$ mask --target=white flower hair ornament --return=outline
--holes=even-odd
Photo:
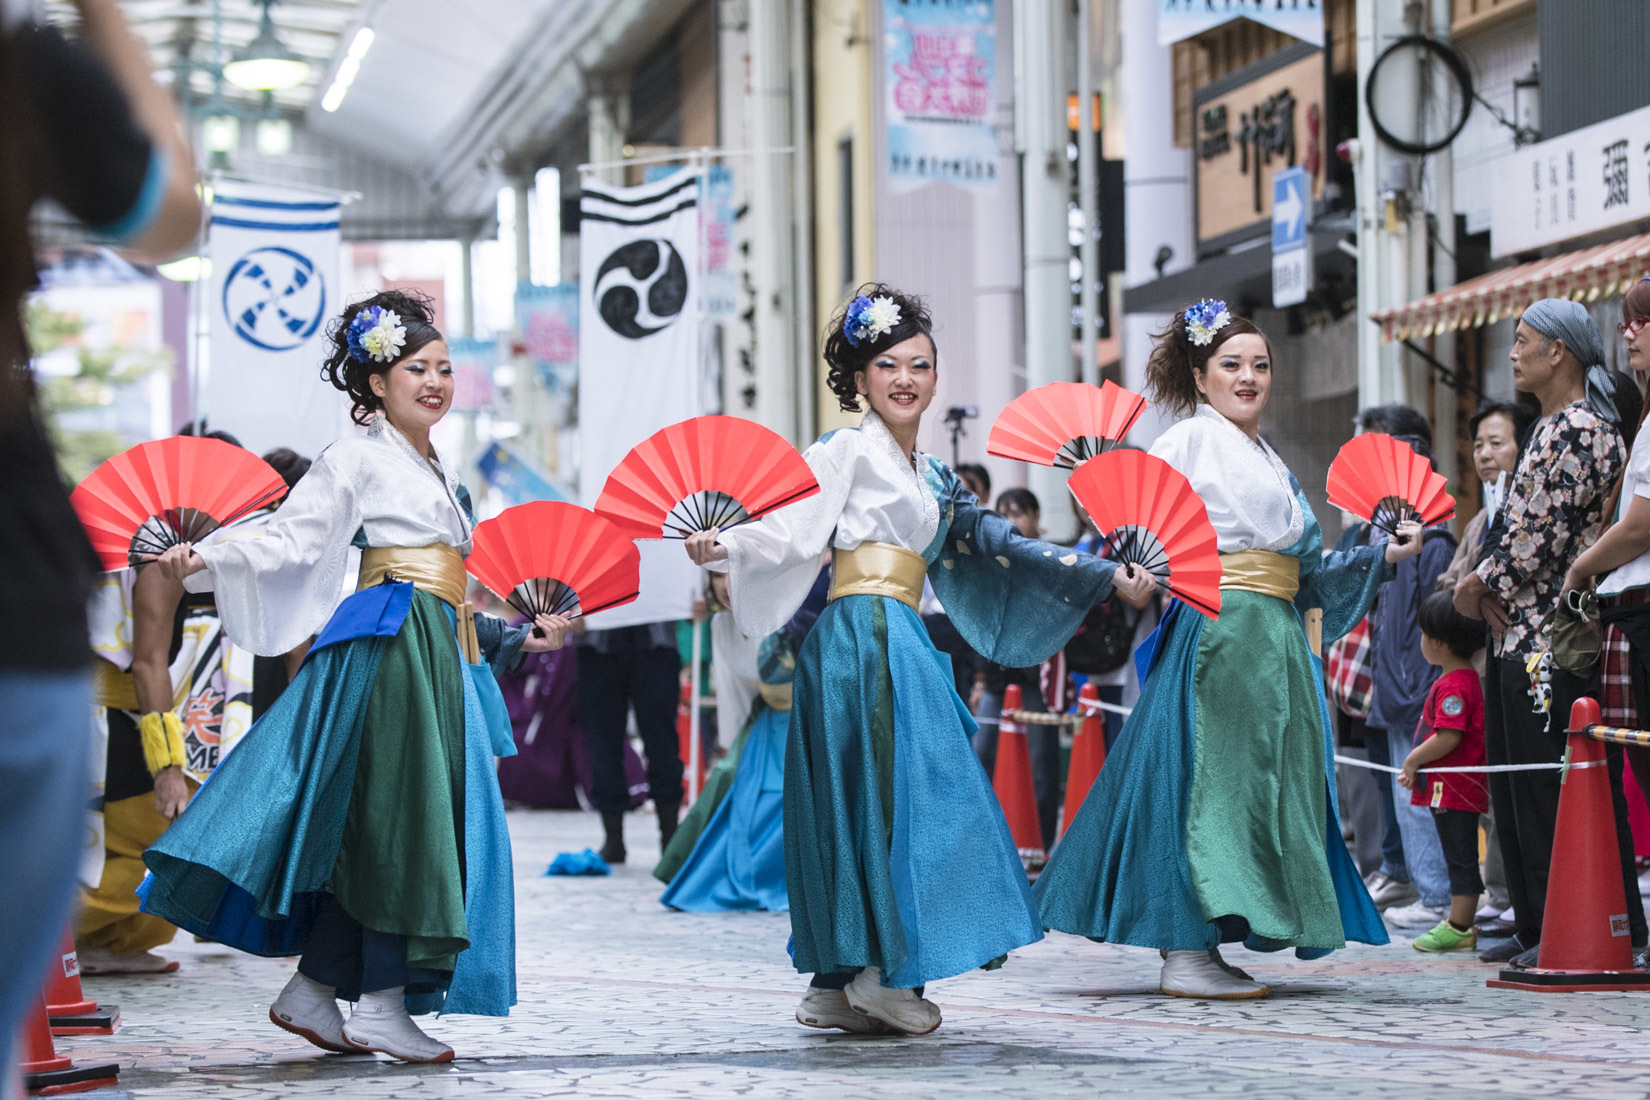
[[[900,306],[889,296],[869,297],[862,295],[855,298],[849,305],[845,313],[843,332],[850,346],[857,348],[864,341],[873,341],[892,332],[901,320]]]
[[[1200,347],[1210,344],[1218,332],[1231,322],[1231,318],[1225,301],[1205,298],[1186,310],[1184,316],[1188,338],[1192,344]]]
[[[394,362],[406,342],[406,330],[396,312],[373,306],[359,312],[351,322],[348,333],[349,355],[359,362]]]

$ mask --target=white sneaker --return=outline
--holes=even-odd
[[[449,1063],[454,1057],[453,1049],[422,1032],[412,1020],[405,1008],[402,987],[363,994],[343,1029],[344,1041],[357,1050],[384,1053],[404,1061],[419,1063]]]
[[[325,1050],[341,1053],[357,1053],[356,1049],[347,1044],[343,1034],[344,1018],[336,1003],[334,990],[295,972],[269,1010],[269,1018],[277,1027],[296,1035]]]
[[[942,1023],[940,1010],[931,1002],[918,996],[914,990],[889,988],[881,984],[879,967],[867,967],[860,970],[843,992],[850,1006],[857,1012],[880,1022],[892,1030],[909,1035],[925,1035],[935,1030]]]
[[[1171,996],[1199,999],[1255,999],[1267,996],[1271,991],[1269,986],[1229,973],[1215,958],[1215,953],[1208,950],[1167,951],[1160,978],[1160,991]]]
[[[797,1007],[795,1017],[798,1023],[811,1028],[842,1030],[862,1034],[885,1034],[888,1028],[875,1018],[856,1012],[848,1002],[842,990],[825,988],[809,987]]]
[[[1397,929],[1430,929],[1446,918],[1448,914],[1447,907],[1431,907],[1418,900],[1409,905],[1387,909],[1383,914],[1384,921],[1391,927]]]
[[[1415,887],[1410,883],[1405,883],[1378,872],[1367,882],[1371,898],[1378,909],[1384,910],[1394,906],[1407,905],[1417,900],[1419,896]]]

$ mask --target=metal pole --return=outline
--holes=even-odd
[[[819,361],[815,348],[813,275],[814,263],[811,224],[811,160],[809,144],[809,80],[793,79],[791,102],[791,139],[795,151],[790,163],[793,185],[793,314],[795,337],[795,395],[796,427],[795,442],[803,447],[813,440],[818,432],[816,408],[817,381],[815,364]],[[812,6],[803,0],[792,0],[790,14],[791,73],[796,74],[813,72],[808,52],[808,14]]]
[[[689,721],[690,743],[688,757],[687,798],[689,806],[697,799],[699,792],[699,775],[702,755],[700,694],[701,690],[701,669],[703,638],[703,622],[690,621],[692,630]]]
[[[1431,161],[1433,208],[1438,223],[1432,251],[1433,290],[1438,292],[1456,283],[1455,246],[1455,211],[1453,193],[1453,154],[1451,145],[1434,155]],[[1446,479],[1455,482],[1458,473],[1457,408],[1458,391],[1442,377],[1435,376],[1433,389],[1434,451],[1437,467]],[[1447,43],[1451,33],[1451,5],[1443,0],[1432,0],[1431,28],[1434,39]],[[1435,339],[1435,356],[1455,369],[1456,338],[1453,333],[1439,333]]]
[[[1098,321],[1098,245],[1097,144],[1091,111],[1093,100],[1092,28],[1091,0],[1078,0],[1077,59],[1078,135],[1078,188],[1083,227],[1080,247],[1081,379],[1093,385],[1099,385],[1100,375],[1097,359]]]
[[[753,157],[751,187],[752,203],[751,263],[755,290],[754,330],[757,398],[753,419],[795,440],[795,370],[787,361],[795,346],[790,319],[796,291],[792,281],[792,229],[791,194],[784,155],[766,151],[793,147],[789,139],[791,87],[788,56],[787,7],[772,0],[750,4],[749,22],[752,146],[763,151]]]
[[[1022,1],[1013,6],[1017,92],[1015,104],[1017,141],[1021,154],[1023,282],[1026,387],[1033,388],[1055,381],[1071,381],[1072,372],[1068,227],[1068,196],[1064,117],[1064,62],[1058,47],[1060,27],[1055,18],[1059,5]],[[1065,491],[1063,474],[1057,469],[1033,465],[1028,474],[1029,486],[1043,504],[1045,517],[1051,519],[1049,537],[1057,541],[1074,533],[1076,520],[1070,509],[1054,507]]]
[[[464,337],[473,338],[475,334],[473,251],[475,242],[473,237],[464,237],[459,242],[461,253],[461,284],[462,300],[460,321]]]

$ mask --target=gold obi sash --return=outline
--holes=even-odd
[[[1299,559],[1289,555],[1259,550],[1248,550],[1219,555],[1222,568],[1221,590],[1235,589],[1255,592],[1293,602],[1299,591]],[[1316,656],[1322,656],[1322,608],[1309,608],[1302,613],[1303,626],[1311,652]]]
[[[134,711],[138,711],[138,705],[134,680],[130,672],[124,672],[108,660],[99,658],[94,662],[96,670],[96,704],[107,708]]]
[[[851,595],[876,595],[895,599],[916,610],[919,605],[928,564],[922,555],[894,545],[877,542],[866,542],[851,550],[834,549],[830,599],[834,600]]]
[[[1222,572],[1220,588],[1251,591],[1292,602],[1299,592],[1299,559],[1289,555],[1259,550],[1247,550],[1219,555]]]
[[[462,554],[454,547],[439,543],[421,547],[370,547],[363,550],[357,590],[362,590],[388,580],[411,583],[453,607],[457,615],[457,636],[466,661],[473,664],[479,661],[479,644],[475,630],[473,610],[467,598],[467,575]]]
[[[763,683],[759,684],[759,693],[768,707],[777,712],[788,712],[792,709],[793,701],[793,683],[787,682],[782,684],[773,684]]]

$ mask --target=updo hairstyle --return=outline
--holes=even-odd
[[[347,306],[340,316],[328,323],[327,335],[331,348],[321,370],[322,377],[336,388],[348,394],[352,401],[351,419],[364,426],[383,408],[382,401],[371,389],[370,380],[373,375],[383,373],[432,342],[445,339],[434,324],[433,299],[420,290],[383,290]],[[395,313],[405,332],[405,340],[397,359],[390,363],[374,360],[360,361],[351,356],[348,336],[351,324],[360,312],[375,306]]]
[[[934,343],[931,316],[922,299],[905,294],[882,283],[868,283],[859,287],[833,316],[824,337],[823,356],[828,366],[827,383],[843,412],[857,412],[862,410],[855,378],[884,350],[920,334],[928,337],[934,356],[934,366],[937,371],[937,347]],[[848,309],[853,300],[861,296],[870,298],[887,297],[899,308],[900,320],[890,332],[874,339],[861,340],[857,348],[850,343],[844,331]]]
[[[1196,375],[1204,370],[1217,349],[1234,335],[1256,334],[1266,341],[1270,356],[1270,343],[1264,332],[1249,319],[1234,314],[1215,334],[1209,343],[1201,346],[1192,343],[1187,327],[1186,309],[1177,312],[1166,330],[1153,335],[1154,345],[1147,362],[1147,380],[1153,401],[1176,416],[1192,413],[1203,400],[1196,383]]]

